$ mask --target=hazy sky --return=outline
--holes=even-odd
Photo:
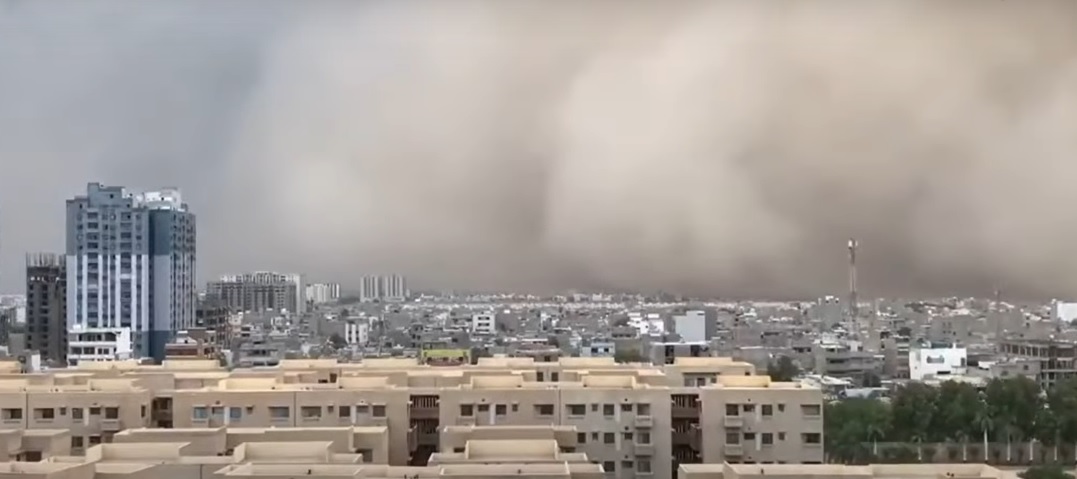
[[[996,284],[1012,295],[1077,295],[1077,2],[1069,0],[989,1],[743,1],[605,2],[221,0],[80,1],[0,1],[0,291],[20,290],[24,252],[63,250],[63,202],[93,180],[141,189],[178,185],[199,218],[199,273],[203,280],[225,272],[276,268],[344,282],[366,272],[403,272],[422,284],[449,287],[524,288],[612,287],[782,297],[841,292],[845,286],[845,238],[860,238],[862,294],[989,293]]]

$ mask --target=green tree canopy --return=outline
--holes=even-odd
[[[800,374],[800,369],[789,356],[783,355],[776,360],[773,360],[768,364],[767,373],[773,381],[784,382],[791,381]]]
[[[1061,466],[1053,465],[1047,465],[1045,466],[1034,466],[1019,474],[1022,479],[1074,479],[1074,476],[1066,472]]]

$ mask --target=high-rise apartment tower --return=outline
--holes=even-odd
[[[86,195],[67,200],[67,326],[69,331],[130,329],[135,355],[163,359],[165,347],[176,331],[194,326],[196,297],[195,280],[196,238],[195,215],[189,211],[178,190],[170,189],[140,193],[129,193],[123,187],[88,184]]]
[[[56,364],[66,365],[67,351],[67,333],[66,314],[67,302],[65,260],[64,255],[52,254],[34,254],[26,256],[26,346],[28,350],[40,353],[43,360]]]

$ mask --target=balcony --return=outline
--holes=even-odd
[[[636,416],[634,419],[634,426],[637,428],[648,428],[653,427],[653,417],[649,416]]]
[[[100,420],[100,426],[102,431],[109,432],[117,432],[122,430],[122,424],[120,419],[108,419],[104,418]]]
[[[744,418],[740,416],[725,416],[723,421],[725,428],[742,428],[744,425]]]
[[[724,453],[726,457],[738,457],[743,456],[744,452],[743,444],[726,444],[724,447]]]
[[[409,418],[416,419],[428,420],[432,419],[436,420],[440,418],[439,398],[435,395],[415,395],[410,397],[409,410]]]
[[[702,436],[701,431],[698,427],[693,427],[688,430],[681,432],[674,430],[671,435],[671,445],[675,447],[678,446],[687,446],[696,451],[701,451],[701,440]]]
[[[655,456],[655,448],[653,444],[643,444],[635,443],[633,449],[634,455],[639,456]]]

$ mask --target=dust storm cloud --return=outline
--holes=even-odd
[[[65,152],[56,165],[93,165],[127,181],[151,179],[184,187],[200,215],[200,269],[210,275],[229,269],[290,268],[345,281],[367,271],[402,271],[429,285],[452,287],[665,289],[697,293],[791,297],[842,290],[846,237],[861,240],[861,282],[866,294],[988,293],[997,285],[1016,296],[1074,295],[1077,290],[1076,193],[1071,185],[1077,166],[1077,5],[1071,1],[835,2],[292,2],[266,13],[256,2],[241,4],[261,22],[252,27],[235,2],[228,2],[240,31],[217,35],[216,42],[149,42],[164,32],[179,38],[205,36],[205,16],[217,6],[139,3],[138,10],[171,9],[130,19],[169,17],[168,29],[142,28],[126,36],[128,56],[187,58],[199,58],[180,72],[183,100],[158,105],[153,115],[123,115],[68,109],[62,119],[137,131],[145,153],[132,157],[125,142],[92,140],[90,150]],[[108,44],[96,51],[107,67],[84,66],[81,75],[124,76],[131,85],[150,89],[163,78],[111,58]],[[62,89],[76,77],[24,83],[23,102],[39,88]],[[51,194],[66,196],[84,179],[60,175]],[[184,158],[176,181],[159,173],[178,150]],[[165,130],[177,122],[173,114],[194,124],[182,142]]]

